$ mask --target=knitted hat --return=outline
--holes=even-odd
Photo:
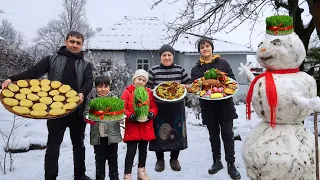
[[[278,16],[273,16],[266,18],[266,33],[272,35],[280,36],[281,35],[286,35],[291,34],[294,30],[293,25],[293,21],[292,17],[284,15],[276,15]]]
[[[172,53],[174,57],[175,51],[172,46],[171,46],[167,44],[166,44],[162,46],[159,50],[160,57],[164,52],[168,52],[167,51]]]
[[[148,81],[148,72],[143,69],[138,69],[133,76],[132,81],[136,80],[134,79],[140,76],[142,76],[146,78],[146,81]]]

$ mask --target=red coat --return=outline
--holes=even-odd
[[[125,142],[129,141],[142,140],[148,141],[156,139],[153,126],[153,119],[147,122],[142,122],[138,123],[132,122],[129,118],[131,114],[134,114],[134,108],[133,104],[134,100],[134,94],[135,86],[131,85],[127,87],[123,93],[121,98],[125,101],[125,114],[127,117],[125,121],[125,131],[123,141]],[[148,87],[147,90],[149,97],[150,104],[149,108],[149,112],[153,112],[155,118],[159,110],[158,109],[152,92]]]

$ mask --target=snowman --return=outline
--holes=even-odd
[[[313,111],[320,112],[320,98],[316,96],[317,89],[315,79],[304,72],[299,72],[299,67],[303,61],[306,55],[304,45],[294,31],[292,23],[292,18],[288,16],[273,16],[266,19],[266,34],[265,38],[258,46],[256,58],[259,63],[262,67],[266,68],[266,72],[255,77],[250,71],[249,67],[240,63],[240,74],[245,73],[251,82],[247,96],[247,119],[251,118],[251,102],[256,113],[263,121],[260,123],[250,132],[243,145],[242,154],[248,177],[252,180],[311,180],[315,179],[316,164],[315,156],[314,135],[301,124]]]

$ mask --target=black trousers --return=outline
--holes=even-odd
[[[45,180],[55,180],[58,175],[58,161],[60,150],[60,146],[63,140],[65,130],[69,126],[70,133],[70,137],[72,142],[73,148],[74,173],[74,177],[84,176],[86,168],[85,167],[85,157],[84,136],[85,128],[86,124],[82,116],[75,112],[61,118],[49,120],[47,122],[48,134],[47,147],[45,155]]]
[[[132,172],[132,168],[134,159],[136,153],[137,147],[139,148],[138,167],[139,168],[145,167],[146,162],[147,152],[148,141],[144,141],[143,140],[139,141],[131,141],[127,142],[127,151],[125,161],[125,169],[124,173],[126,174],[130,174]]]
[[[170,156],[172,160],[178,160],[179,155],[180,151],[171,151]],[[157,161],[158,160],[164,160],[164,152],[156,152]]]
[[[208,129],[210,138],[209,138],[211,146],[213,159],[215,160],[217,159],[221,159],[221,149],[220,132],[223,141],[225,153],[225,160],[229,163],[235,163],[234,139],[233,124],[233,120],[225,119],[224,120],[223,115],[219,114],[219,112],[215,111],[216,112],[210,111],[202,111],[202,117],[203,121],[205,121],[207,128]]]
[[[106,137],[101,137],[100,140],[101,145],[94,145],[95,160],[96,168],[96,179],[104,179],[105,177],[105,166],[106,160],[108,160],[109,168],[109,176],[118,176],[118,143],[108,144],[108,138]]]

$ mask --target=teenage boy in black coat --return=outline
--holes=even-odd
[[[214,174],[223,168],[221,160],[221,152],[220,131],[224,144],[225,154],[225,158],[227,162],[228,166],[228,173],[232,179],[239,179],[241,178],[240,174],[235,167],[234,135],[233,130],[233,120],[238,118],[232,97],[224,100],[216,101],[204,100],[200,99],[200,105],[202,116],[203,122],[207,127],[209,133],[213,159],[213,165],[208,171],[209,174]],[[222,71],[228,73],[229,78],[235,79],[235,76],[231,68],[229,63],[225,60],[221,59],[219,55],[213,55],[212,52],[214,48],[212,41],[204,38],[199,40],[198,45],[198,50],[201,55],[200,59],[195,66],[191,69],[191,80],[194,80],[204,76],[204,73],[208,70],[215,68]]]

